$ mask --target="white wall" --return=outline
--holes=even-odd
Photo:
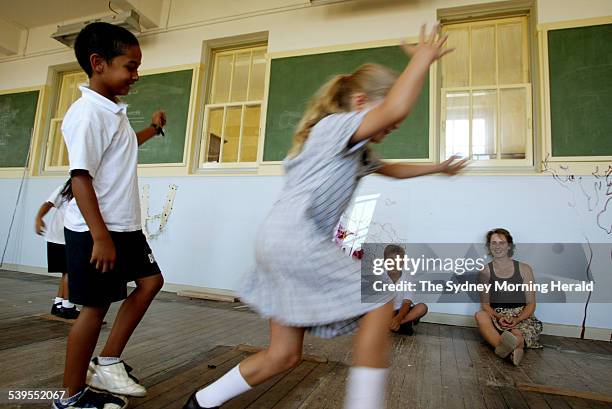
[[[498,226],[509,228],[519,242],[611,242],[611,236],[596,226],[596,214],[583,193],[586,189],[594,197],[593,178],[586,178],[580,183],[559,184],[549,176],[465,176],[454,178],[430,177],[398,182],[370,176],[361,187],[358,194],[381,193],[373,221],[378,224],[392,223],[399,237],[415,242],[479,242],[488,229]],[[144,70],[201,62],[203,40],[269,31],[269,52],[415,36],[421,22],[434,22],[437,9],[477,3],[473,1],[359,1],[312,8],[303,0],[227,1],[207,1],[205,8],[197,0],[175,0],[163,2],[169,8],[168,27],[141,37]],[[166,229],[151,245],[168,283],[235,290],[239,287],[239,277],[250,269],[254,262],[253,252],[256,230],[282,186],[283,178],[278,176],[235,176],[225,177],[185,176],[141,178],[140,185],[149,184],[151,214],[161,211],[169,183],[178,185],[174,208]],[[56,27],[49,26],[30,31],[25,57],[0,59],[0,90],[45,84],[50,66],[74,61],[72,52],[47,37]],[[39,205],[63,179],[40,177],[25,180],[4,263],[42,267],[46,265],[44,241],[33,233],[33,218]],[[607,0],[569,1],[539,0],[537,9],[540,23],[612,15],[612,2]],[[0,245],[3,250],[20,179],[0,179]],[[583,304],[539,305],[537,314],[546,322],[573,325],[580,325]],[[588,327],[612,328],[608,304],[593,305],[589,309]],[[476,305],[435,305],[432,311],[462,314],[472,313]],[[612,288],[612,274],[595,277],[603,288]]]

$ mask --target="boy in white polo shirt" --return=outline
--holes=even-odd
[[[394,314],[390,326],[390,331],[403,335],[413,335],[414,331],[413,324],[418,323],[420,319],[427,313],[428,309],[427,305],[423,303],[414,304],[412,300],[413,296],[409,291],[396,291],[394,302]],[[385,247],[384,252],[384,258],[395,260],[398,255],[402,259],[405,254],[405,250],[400,246],[391,244]],[[402,276],[402,271],[394,268],[387,271],[388,275],[393,282],[397,284]]]
[[[137,146],[160,132],[165,123],[165,114],[160,111],[153,114],[151,126],[137,133],[131,127],[126,114],[126,104],[120,102],[118,96],[127,94],[132,84],[138,80],[138,68],[141,62],[141,52],[137,39],[128,30],[106,23],[91,23],[81,31],[75,42],[75,54],[80,65],[89,77],[89,87],[81,87],[82,96],[70,108],[63,119],[62,130],[68,150],[74,199],[68,203],[65,215],[65,225],[70,301],[84,306],[69,334],[63,385],[68,389],[69,399],[55,400],[52,408],[125,408],[128,401],[122,396],[144,396],[147,390],[138,383],[120,357],[131,335],[163,284],[163,277],[141,230],[139,195],[137,179]],[[124,299],[101,355],[91,361],[104,317],[111,303]],[[126,283],[136,281],[136,289],[127,297]],[[91,387],[86,387],[86,378]]]

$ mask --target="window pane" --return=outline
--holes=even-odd
[[[222,158],[222,162],[238,162],[238,148],[240,136],[241,112],[243,107],[232,107],[227,109],[223,146]]]
[[[249,75],[251,52],[247,51],[248,52],[242,52],[236,53],[234,65],[234,72],[232,81],[231,102],[246,101]]]
[[[229,91],[233,58],[233,54],[229,54],[225,55],[218,55],[215,59],[215,66],[213,84],[213,90],[211,98],[211,103],[221,103],[228,102],[229,96]]]
[[[484,91],[473,91],[473,98],[472,136],[472,159],[477,160],[483,160],[496,159],[495,139],[496,117],[497,93],[493,90],[488,90]]]
[[[61,130],[62,120],[52,120],[50,126],[51,126],[50,133],[50,142],[48,145],[49,152],[46,154],[50,157],[49,164],[51,166],[68,166],[68,156],[67,149],[64,142],[63,137]]]
[[[57,106],[56,113],[55,117],[63,117],[67,111],[69,107],[73,101],[73,96],[75,85],[75,75],[64,75],[62,79],[57,102]]]
[[[527,121],[526,108],[526,90],[522,88],[520,89],[507,89],[501,90],[500,113],[501,147],[501,159],[525,159]]]
[[[472,86],[487,85],[496,85],[495,72],[495,26],[487,26],[485,27],[476,27],[472,29],[472,44],[471,48],[472,64]]]
[[[447,42],[449,48],[455,48],[455,50],[442,59],[443,69],[443,87],[459,87],[468,86],[469,58],[468,35],[468,28],[463,29],[453,29],[447,30],[449,36]]]
[[[220,154],[223,120],[223,108],[219,108],[215,109],[211,109],[208,116],[207,137],[207,152],[205,160],[207,162],[214,162],[218,163]]]
[[[445,125],[446,147],[446,158],[456,154],[466,157],[469,153],[469,92],[448,92],[445,97],[446,99],[446,114]]]
[[[265,71],[266,67],[265,50],[258,50],[253,52],[252,68],[250,84],[249,95],[248,100],[262,100],[264,93]]]
[[[245,107],[245,111],[243,127],[243,137],[241,147],[241,156],[240,161],[245,162],[255,162],[257,159],[257,150],[259,134],[260,112],[260,106],[251,106]]]
[[[498,46],[499,66],[499,80],[500,84],[513,84],[527,82],[523,78],[523,52],[522,27],[522,23],[513,23],[498,26],[499,38]]]

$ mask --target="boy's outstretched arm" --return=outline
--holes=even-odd
[[[73,170],[71,179],[73,194],[79,208],[90,230],[93,241],[93,248],[90,263],[95,264],[96,268],[103,272],[107,272],[113,269],[116,258],[116,254],[115,247],[101,214],[96,194],[92,184],[92,180],[88,172],[84,170]]]
[[[443,173],[449,175],[455,175],[465,167],[467,163],[467,158],[456,162],[454,161],[459,158],[453,156],[440,164],[432,165],[414,165],[402,163],[387,163],[375,172],[382,175],[399,179],[404,179],[437,173]]]
[[[166,123],[166,116],[164,111],[159,110],[152,115],[151,124],[149,127],[145,128],[140,131],[136,133],[139,146],[151,138],[158,134],[158,128],[161,129]]]

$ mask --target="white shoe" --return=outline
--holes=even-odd
[[[92,388],[120,395],[138,397],[142,397],[146,396],[146,388],[138,383],[137,379],[130,375],[131,368],[122,361],[109,365],[98,365],[95,357],[90,363],[88,370],[87,382]]]

